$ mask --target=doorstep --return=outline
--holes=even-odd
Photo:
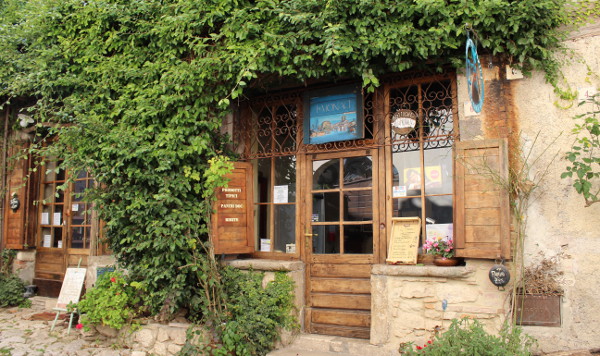
[[[288,346],[271,352],[266,356],[364,356],[368,355],[379,356],[398,355],[398,349],[387,349],[380,346],[371,345],[367,340],[334,336],[311,334],[298,334]]]

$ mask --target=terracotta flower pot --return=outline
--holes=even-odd
[[[459,261],[460,260],[455,257],[448,258],[437,256],[434,259],[434,264],[437,266],[454,266],[458,265]]]

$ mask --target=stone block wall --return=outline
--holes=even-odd
[[[431,338],[436,330],[446,331],[453,318],[471,317],[480,320],[490,332],[496,333],[501,327],[509,310],[510,296],[509,291],[501,291],[489,281],[488,274],[494,262],[481,260],[467,260],[466,266],[454,267],[374,265],[372,271],[371,281],[372,291],[371,343],[388,348],[397,348],[402,343],[407,342],[424,343]],[[445,312],[442,305],[446,299],[447,305]]]

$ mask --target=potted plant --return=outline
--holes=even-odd
[[[453,240],[450,238],[443,239],[442,237],[436,237],[436,238],[427,240],[423,247],[423,251],[427,254],[434,256],[434,264],[438,266],[455,266],[458,264],[459,260],[453,256],[455,255]]]

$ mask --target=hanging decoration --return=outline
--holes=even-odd
[[[510,280],[510,274],[508,270],[504,265],[503,259],[499,264],[497,260],[495,265],[490,268],[489,274],[489,278],[492,283],[499,288],[506,286]]]
[[[476,35],[471,28],[467,24],[467,31],[466,52],[465,56],[467,84],[469,96],[473,110],[478,113],[480,113],[482,109],[484,101],[484,82],[482,68],[477,52],[476,45],[470,37],[470,33],[472,32]]]

